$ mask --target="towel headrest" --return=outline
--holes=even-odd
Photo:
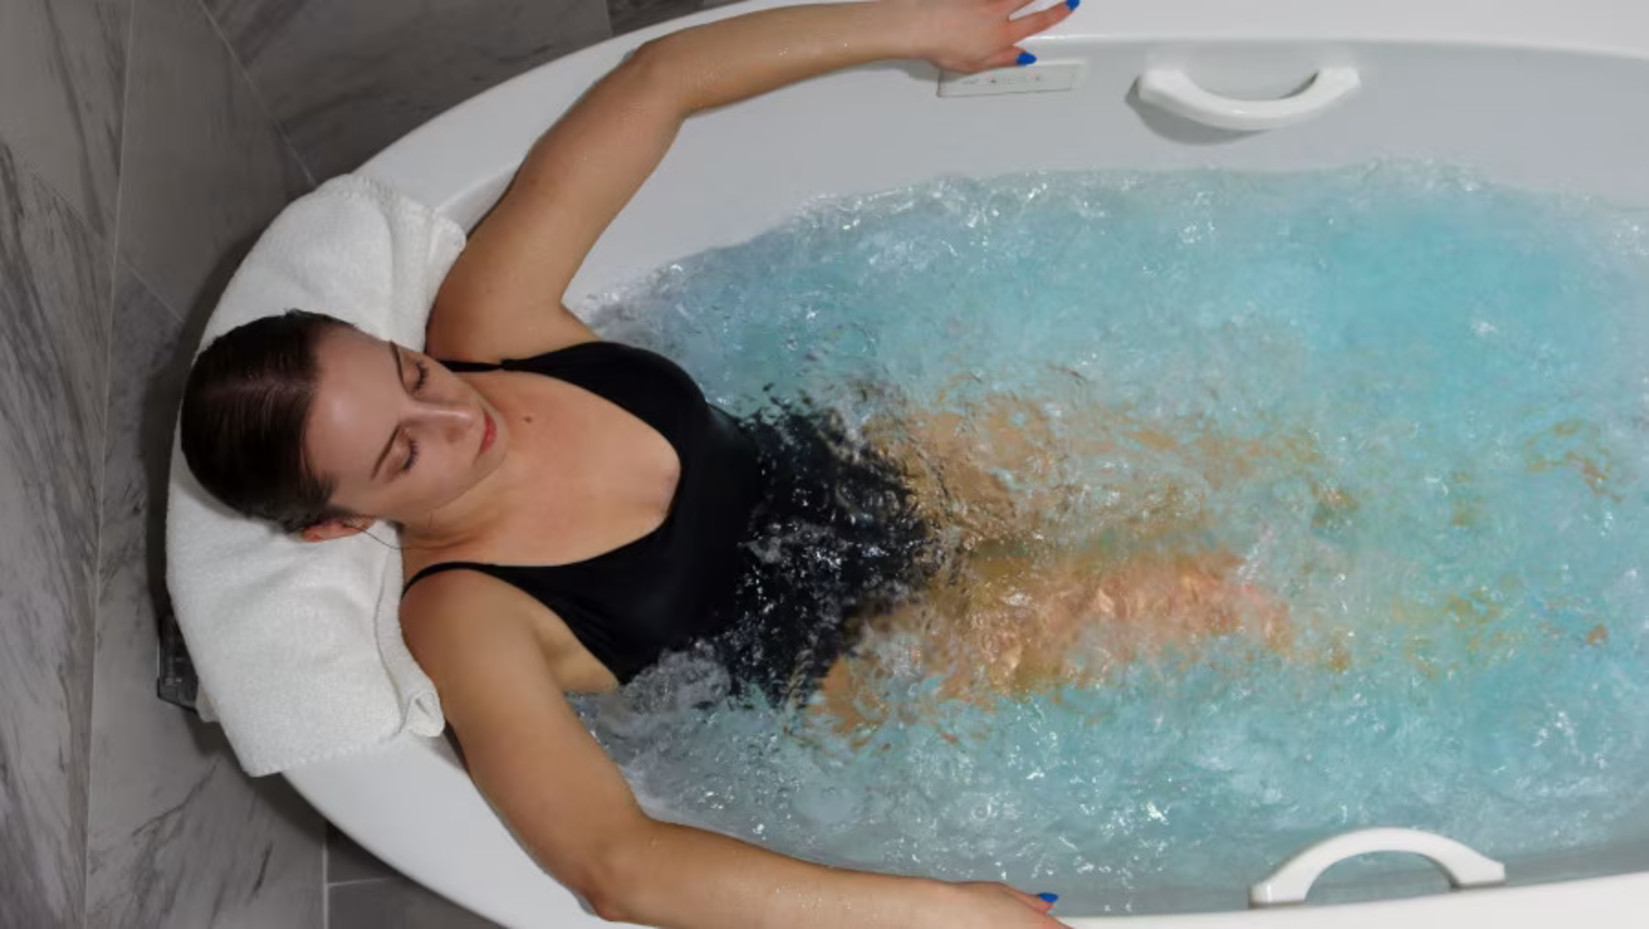
[[[432,684],[417,666],[402,641],[398,616],[401,563],[399,552],[364,534],[321,543],[305,543],[225,509],[205,492],[191,474],[174,438],[167,517],[168,582],[176,613],[201,683],[203,716],[219,720],[244,770],[256,776],[377,746],[403,731],[438,736],[445,724]],[[421,349],[426,321],[441,281],[465,244],[463,229],[434,211],[362,176],[337,177],[286,208],[265,231],[236,273],[206,327],[201,347],[242,323],[295,308],[327,313],[374,335]],[[371,534],[394,545],[394,533],[381,524]]]

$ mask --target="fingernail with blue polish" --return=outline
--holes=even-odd
[[[1066,4],[1069,9],[1074,10],[1079,7],[1081,0],[1066,0]]]
[[[1017,59],[1016,64],[1020,66],[1028,65],[1033,63],[1037,60],[1035,56],[1028,52],[1021,52]]]
[[[1037,895],[1039,898],[1051,904],[1057,902],[1058,898],[1057,894],[1049,892],[1044,892]]]

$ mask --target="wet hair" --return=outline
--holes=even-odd
[[[333,317],[298,309],[246,323],[217,338],[197,357],[186,383],[180,419],[181,447],[190,469],[208,492],[238,513],[272,522],[290,534],[328,520],[356,515],[329,503],[336,482],[311,470],[304,451],[305,426],[318,384],[317,344],[329,330],[350,325]]]

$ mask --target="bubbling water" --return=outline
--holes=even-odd
[[[1513,191],[1437,165],[1385,164],[1315,174],[1029,174],[982,181],[945,180],[875,195],[824,201],[754,241],[688,258],[596,301],[603,335],[659,350],[684,364],[720,406],[750,414],[781,397],[833,409],[847,430],[901,459],[955,570],[865,633],[832,706],[775,706],[730,684],[702,651],[674,655],[619,694],[579,701],[587,722],[655,812],[820,861],[952,879],[999,879],[1064,895],[1068,912],[1136,909],[1171,887],[1235,892],[1312,840],[1366,825],[1425,827],[1511,859],[1646,836],[1649,762],[1649,494],[1649,327],[1645,217],[1598,203]]]

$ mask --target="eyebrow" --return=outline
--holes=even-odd
[[[400,430],[398,426],[392,434],[374,465],[370,478],[376,481],[383,465],[394,446],[396,436]],[[398,383],[404,383],[404,376],[400,352],[393,341],[389,341],[388,345],[395,365]]]

